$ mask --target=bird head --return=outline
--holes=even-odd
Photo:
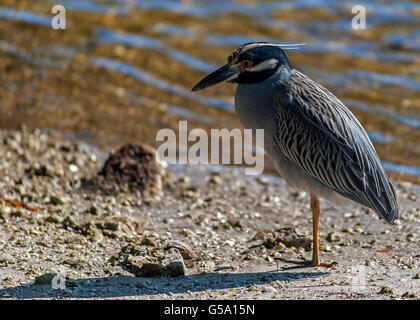
[[[228,63],[224,65],[204,78],[193,87],[192,91],[197,91],[215,85],[224,81],[232,83],[256,83],[266,79],[281,69],[283,70],[290,71],[292,67],[283,49],[297,49],[301,44],[274,44],[263,42],[253,42],[242,45],[233,51],[228,58]]]

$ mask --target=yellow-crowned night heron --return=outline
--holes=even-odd
[[[235,109],[244,127],[252,129],[264,129],[264,147],[279,174],[293,187],[305,189],[310,195],[310,203],[313,216],[313,257],[309,264],[313,266],[325,265],[320,263],[319,256],[318,228],[320,211],[318,196],[334,202],[347,198],[372,209],[382,218],[391,223],[400,216],[395,190],[386,174],[367,134],[357,119],[344,105],[341,101],[325,88],[293,68],[283,49],[289,49],[291,46],[256,42],[243,45],[236,49],[228,58],[228,63],[201,80],[192,90],[200,90],[224,81],[238,84],[235,97]]]

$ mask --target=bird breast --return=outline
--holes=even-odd
[[[271,147],[272,141],[272,137],[270,136],[276,129],[275,105],[273,92],[274,88],[266,83],[268,81],[261,81],[263,82],[252,84],[239,84],[235,96],[235,110],[244,128],[253,130],[254,135],[256,129],[264,129],[264,147],[268,153],[270,151],[266,149]]]
[[[285,90],[283,86],[276,85],[275,81],[269,79],[262,82],[254,84],[239,84],[235,96],[235,110],[244,128],[249,129],[253,129],[253,134],[255,134],[255,129],[264,129],[264,149],[269,156],[275,168],[282,177],[286,180],[288,184],[297,189],[303,189],[320,196],[333,202],[343,202],[344,198],[330,188],[325,186],[290,161],[283,157],[277,146],[273,135],[277,132],[277,127],[276,108],[278,107],[274,101],[275,97],[283,96],[286,99],[290,99],[290,95]]]

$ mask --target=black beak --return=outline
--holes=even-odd
[[[215,85],[224,81],[231,80],[235,79],[239,73],[239,70],[237,66],[233,66],[229,64],[226,64],[207,76],[195,85],[192,89],[192,91],[197,91]]]

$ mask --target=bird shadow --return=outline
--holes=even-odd
[[[202,292],[206,290],[219,290],[267,284],[280,280],[289,282],[304,279],[322,277],[329,274],[325,272],[289,272],[268,271],[264,272],[236,273],[221,273],[217,272],[205,273],[175,277],[137,277],[129,275],[116,275],[107,277],[87,278],[66,280],[63,287],[55,290],[51,284],[40,285],[33,282],[14,287],[10,287],[5,289],[0,289],[0,298],[18,298],[22,299],[41,298],[58,298],[62,297],[79,298],[113,298],[135,296],[139,298],[159,294],[172,294],[192,292]]]

